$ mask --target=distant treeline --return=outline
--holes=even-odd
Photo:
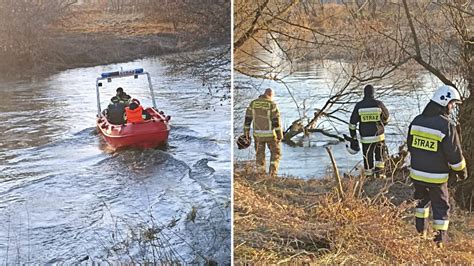
[[[101,39],[105,36],[93,36],[89,34],[74,33],[66,32],[70,22],[64,18],[70,17],[83,10],[97,10],[114,14],[119,17],[123,14],[133,12],[142,14],[143,20],[170,24],[182,43],[187,45],[181,49],[195,49],[205,47],[210,47],[230,42],[230,23],[231,19],[230,8],[230,0],[211,1],[207,0],[179,1],[163,0],[164,1],[138,0],[28,0],[23,1],[9,0],[0,0],[0,55],[0,69],[4,75],[21,69],[25,71],[41,69],[45,66],[67,68],[70,63],[96,57],[96,50],[111,48],[115,49],[113,40],[106,36],[108,42],[101,46]],[[126,44],[133,43],[146,45],[147,53],[153,53],[160,50],[159,43],[154,43],[155,35],[145,41],[133,36]],[[115,36],[118,45],[130,36]],[[94,41],[97,47],[90,47]],[[139,53],[136,57],[143,56],[143,52]],[[98,57],[91,59],[98,60],[102,59]],[[70,58],[73,54],[78,58]],[[116,58],[120,61],[126,59]]]

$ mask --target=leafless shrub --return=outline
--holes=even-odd
[[[20,1],[0,0],[0,23],[2,26],[0,29],[0,55],[3,61],[2,66],[9,66],[31,67],[41,62],[41,51],[50,45],[49,32],[51,23],[58,21],[61,17],[65,16],[76,0],[30,1]]]

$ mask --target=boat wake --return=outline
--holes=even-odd
[[[30,249],[34,248],[36,253],[28,255],[32,261],[45,262],[40,259],[46,257],[58,262],[72,263],[85,256],[107,260],[127,260],[129,252],[134,258],[141,258],[143,250],[137,247],[131,250],[110,254],[110,250],[116,248],[117,242],[113,239],[119,232],[125,236],[129,230],[145,230],[142,226],[159,227],[174,223],[173,227],[167,227],[168,245],[162,248],[176,253],[175,259],[181,263],[202,262],[206,259],[218,261],[228,261],[230,242],[230,167],[225,171],[215,169],[211,164],[227,163],[220,158],[222,148],[215,141],[195,136],[189,129],[182,127],[172,129],[168,146],[161,149],[125,149],[116,151],[109,149],[94,128],[90,127],[64,138],[39,147],[18,151],[14,158],[8,160],[0,176],[0,209],[4,210],[0,222],[9,222],[11,230],[20,232],[27,229],[33,232],[29,236],[20,235],[15,241]],[[0,235],[0,243],[9,243],[9,235]],[[74,242],[63,237],[76,231]],[[0,246],[0,258],[5,254],[5,246]],[[151,253],[145,256],[151,258]]]

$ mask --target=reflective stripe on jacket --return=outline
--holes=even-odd
[[[124,93],[120,95],[118,94],[115,96],[118,98],[119,102],[124,103],[122,104],[128,105],[132,102],[132,98],[128,94]]]
[[[256,140],[271,140],[276,138],[281,139],[282,137],[282,132],[280,126],[280,114],[277,105],[268,96],[262,95],[256,99],[251,102],[246,110],[245,120],[244,125],[244,131],[247,135],[250,131],[250,126],[252,123],[253,129],[253,135]]]
[[[386,107],[382,102],[370,97],[366,97],[361,101],[357,103],[353,111],[350,119],[349,128],[352,138],[356,138],[356,134],[357,124],[359,124],[359,131],[361,138],[361,142],[366,144],[379,142],[385,140],[384,129],[384,125],[388,124],[389,118],[389,113]]]
[[[132,110],[128,107],[125,108],[126,114],[125,112],[127,122],[140,122],[144,121],[143,117],[142,116],[143,107],[141,106],[139,106],[139,107],[133,110]]]
[[[458,135],[454,124],[450,122],[448,117],[442,114],[434,116],[428,116],[420,115],[416,117],[410,125],[407,140],[408,148],[411,154],[411,168],[410,175],[412,179],[429,183],[440,184],[448,181],[448,178],[450,169],[457,171],[462,171],[467,166],[464,160]]]

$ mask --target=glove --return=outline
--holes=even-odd
[[[244,136],[248,139],[250,139],[250,131],[248,130],[244,130]]]
[[[463,170],[455,172],[458,180],[466,180],[468,178],[468,174],[466,166]]]
[[[282,142],[281,141],[283,137],[283,135],[281,131],[279,130],[277,130],[276,133],[276,138],[278,142]]]
[[[468,176],[467,169],[467,168],[462,169],[464,170],[458,171],[450,171],[449,174],[448,183],[448,187],[452,187],[457,185],[459,182],[460,181],[466,180]]]
[[[452,171],[450,171],[449,174],[448,180],[447,184],[449,188],[455,187],[458,182],[458,180],[456,172]]]
[[[350,142],[350,148],[355,151],[358,152],[360,151],[360,148],[359,143],[357,139],[352,139]]]

